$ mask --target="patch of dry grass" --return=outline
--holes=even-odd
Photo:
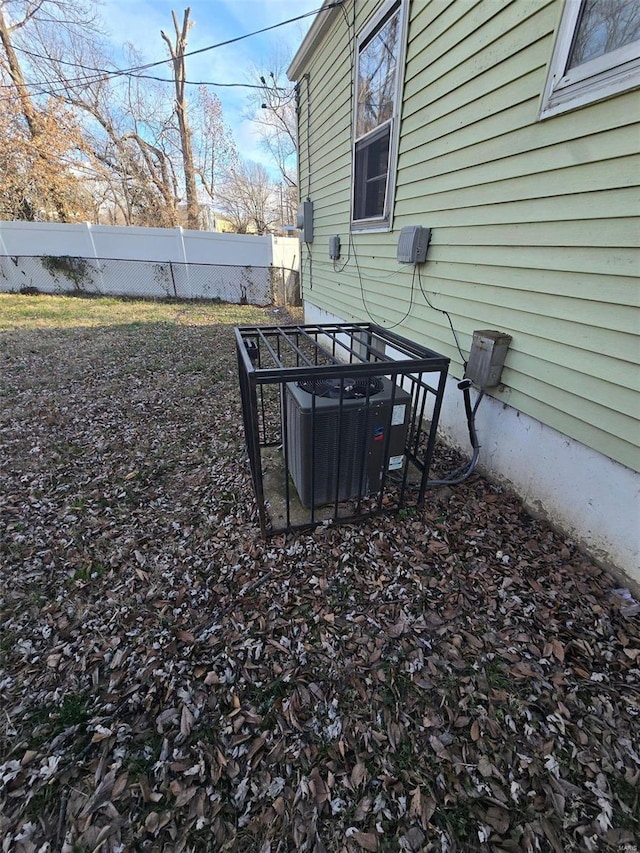
[[[272,313],[246,307],[161,305],[164,314],[122,317],[127,304],[78,300],[73,321],[49,317],[46,331],[1,300],[4,329],[0,336],[0,585],[0,828],[5,850],[295,851],[548,851],[634,849],[638,833],[640,637],[636,618],[625,616],[610,593],[615,581],[546,527],[530,518],[512,496],[476,477],[463,486],[431,493],[426,509],[362,524],[261,541],[244,449],[231,323],[273,322]]]
[[[264,310],[252,306],[196,301],[191,302],[167,300],[118,299],[113,297],[36,295],[31,297],[20,294],[0,293],[0,331],[15,329],[52,329],[158,323],[185,325],[201,325],[222,324],[227,325],[259,323],[264,319]]]

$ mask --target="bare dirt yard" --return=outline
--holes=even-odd
[[[640,832],[640,618],[613,590],[620,584],[545,525],[531,518],[512,495],[476,475],[460,487],[429,491],[425,508],[362,523],[261,540],[245,454],[232,325],[274,322],[273,312],[244,306],[208,306],[2,295],[0,299],[0,831],[3,852],[238,851],[249,853],[296,851],[636,851]]]

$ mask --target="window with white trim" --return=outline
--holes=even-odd
[[[557,36],[539,116],[540,120],[640,86],[640,3],[636,0],[566,0]]]
[[[404,51],[404,3],[400,0],[385,4],[374,19],[358,37],[357,44],[353,161],[352,222],[354,229],[364,228],[389,227],[390,220],[397,154],[397,141],[401,94],[401,81]]]

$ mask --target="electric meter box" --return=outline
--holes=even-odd
[[[308,243],[313,242],[313,202],[308,199],[300,204],[297,216],[296,227],[300,232],[300,236],[303,242]]]
[[[483,389],[499,385],[506,356],[512,337],[508,334],[493,330],[481,330],[473,332],[472,345],[464,377],[468,379],[477,387]]]

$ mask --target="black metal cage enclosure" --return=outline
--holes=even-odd
[[[447,358],[377,325],[368,323],[266,326],[240,326],[235,329],[244,429],[262,536],[334,522],[344,522],[423,503],[426,490],[449,362]]]

